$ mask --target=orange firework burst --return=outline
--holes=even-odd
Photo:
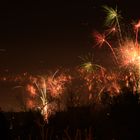
[[[66,87],[65,87],[67,83],[69,83],[71,81],[71,77],[63,74],[60,75],[54,78],[51,77],[53,76],[49,77],[48,76],[47,83],[47,89],[51,94],[53,97],[57,97],[62,94],[65,90]]]
[[[61,99],[62,92],[63,94],[66,89],[67,85],[71,80],[71,76],[63,73],[56,76],[56,73],[59,71],[56,71],[52,76],[52,74],[49,76],[37,76],[36,78],[32,77],[31,78],[31,83],[33,84],[28,84],[27,86],[27,90],[32,96],[33,98],[34,96],[37,98],[32,99],[36,104],[36,106],[39,110],[40,108],[41,113],[45,118],[46,119],[51,115],[51,111],[54,112],[56,112],[52,110],[52,100],[50,101],[49,99],[51,98],[51,99],[55,100],[56,97],[58,100],[59,96]],[[32,105],[30,99],[28,102],[27,100],[27,105],[30,109]],[[50,97],[54,97],[52,98]],[[39,99],[41,100],[38,100]]]
[[[113,73],[111,72],[106,75],[105,84],[106,91],[111,95],[109,96],[115,96],[119,94],[121,89],[119,83],[118,82],[119,78],[117,73]]]
[[[127,83],[126,82],[127,87],[131,88],[130,87],[130,85],[133,85],[131,89],[132,89],[134,93],[135,91],[139,92],[140,90],[140,82],[139,84],[140,80],[140,51],[139,49],[132,40],[129,40],[125,41],[123,45],[120,49],[119,51],[120,53],[120,59],[122,67],[123,68],[127,68],[129,71],[128,75],[126,75],[127,79],[126,81]]]
[[[123,45],[120,49],[120,53],[121,63],[123,66],[129,66],[131,65],[139,67],[140,65],[140,52],[139,48],[135,47],[135,43],[131,40],[126,40],[128,41],[125,41]]]
[[[104,42],[105,44],[105,35],[103,34],[98,33],[100,32],[94,32],[93,36],[94,36],[96,42],[96,46],[97,44],[100,48],[103,44]]]
[[[137,24],[134,25],[135,29],[136,29],[140,28],[140,19]]]
[[[26,90],[27,88],[27,92],[28,90],[30,94],[33,98],[36,94],[36,90],[34,86],[29,84],[28,83]]]
[[[112,47],[108,41],[107,41],[105,37],[107,37],[103,34],[101,34],[97,32],[94,33],[95,40],[97,44],[97,46],[98,44],[100,48],[105,42],[107,44],[111,51],[118,65],[118,63],[117,57]]]

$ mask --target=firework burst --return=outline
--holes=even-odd
[[[135,42],[132,40],[126,40],[123,45],[119,50],[120,60],[121,67],[124,69],[128,69],[129,71],[127,75],[126,76],[127,81],[126,79],[127,84],[126,82],[127,87],[131,87],[128,85],[130,85],[134,84],[133,89],[135,88],[137,92],[138,91],[140,90],[140,83],[139,85],[140,77],[140,51],[138,47],[136,47]],[[129,84],[130,83],[132,84]]]
[[[93,55],[89,53],[89,54],[83,57],[80,57],[80,58],[82,61],[83,62],[80,67],[87,72],[94,72],[95,69],[94,68],[93,59]]]
[[[68,75],[68,76],[64,74],[60,74],[60,75],[54,78],[51,77],[53,76],[49,77],[48,78],[46,82],[47,82],[47,90],[50,92],[51,96],[56,98],[60,96],[65,90],[66,88],[65,89],[66,84],[70,82],[71,80],[71,76]]]
[[[135,44],[132,40],[128,40],[124,42],[123,46],[119,49],[120,53],[120,58],[122,66],[131,66],[129,65],[133,66],[131,65],[138,67],[140,66],[140,52],[139,48],[135,47]]]
[[[104,10],[106,13],[107,14],[106,19],[106,24],[108,25],[112,24],[110,25],[117,25],[118,26],[119,34],[121,40],[122,42],[122,35],[120,26],[119,19],[123,18],[122,17],[120,14],[120,12],[118,12],[117,7],[114,9],[110,7],[106,6],[103,6]]]
[[[67,84],[70,83],[71,79],[71,76],[63,73],[58,74],[59,69],[56,72],[50,75],[46,76],[37,76],[36,78],[32,77],[30,78],[31,82],[31,84],[28,84],[26,89],[30,94],[33,97],[32,100],[39,97],[40,100],[37,100],[35,101],[39,103],[36,103],[38,109],[40,109],[41,113],[47,121],[48,116],[50,116],[51,109],[54,108],[51,106],[55,103],[52,104],[53,99],[54,100],[58,100],[61,99],[61,95],[66,91]],[[32,107],[30,99],[27,104],[28,104],[29,107]],[[53,111],[52,111],[53,113],[55,112]],[[55,104],[56,106],[56,103]]]
[[[97,46],[98,44],[100,48],[105,42],[110,49],[115,59],[117,64],[119,64],[117,58],[117,57],[112,47],[108,41],[106,40],[105,35],[103,35],[97,32],[96,33],[95,31],[94,36]]]

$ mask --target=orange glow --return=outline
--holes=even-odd
[[[137,24],[134,25],[135,29],[136,29],[140,28],[140,19]]]
[[[29,109],[30,107],[30,109],[35,107],[35,105],[33,101],[34,100],[27,100],[26,104]]]
[[[126,41],[120,50],[121,56],[120,56],[122,60],[120,61],[122,61],[122,65],[125,66],[132,64],[132,65],[139,66],[140,64],[140,52],[139,48],[135,47],[134,42],[132,41]]]
[[[36,94],[36,89],[31,85],[27,85],[27,91],[30,91],[28,92],[32,95],[30,96],[35,96]]]

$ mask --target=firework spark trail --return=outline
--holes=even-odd
[[[96,64],[93,63],[93,55],[91,54],[87,54],[89,55],[85,55],[84,57],[79,57],[82,61],[82,65],[81,63],[80,68],[84,70],[89,73],[95,72],[97,69],[102,69],[100,70],[105,71],[105,68],[100,65]]]
[[[136,40],[135,43],[137,48],[138,46],[138,34],[140,26],[140,19],[137,24],[134,25],[134,28],[136,33],[135,37],[136,35],[135,40]]]
[[[69,83],[71,81],[71,77],[63,74],[60,75],[52,79],[52,77],[48,77],[47,82],[47,88],[49,92],[50,90],[50,92],[53,97],[57,97],[62,94],[65,90],[65,84]]]
[[[110,48],[112,52],[117,63],[119,65],[117,57],[112,47],[108,41],[104,40],[105,42]]]
[[[36,108],[40,109],[41,113],[44,116],[45,120],[47,115],[48,117],[48,103],[49,103],[47,95],[46,80],[43,76],[37,76],[36,78],[34,77],[30,77],[31,83],[27,85],[27,88],[26,89],[34,98],[31,99],[33,100],[29,99],[27,100],[27,104],[29,107],[29,108],[33,107],[31,108]],[[41,101],[41,105],[38,100],[35,101],[35,98],[36,96],[36,100],[38,97]]]
[[[29,93],[30,93],[32,97],[36,96],[36,90],[33,85],[28,84],[27,87],[27,91],[29,91]]]
[[[109,42],[105,39],[105,35],[101,35],[100,33],[96,32],[94,33],[95,41],[97,42],[97,46],[98,44],[100,48],[103,44],[104,43],[106,43],[109,47],[110,48],[113,55],[115,59],[117,64],[119,64],[118,61],[117,57],[112,47]]]
[[[89,54],[82,57],[81,56],[79,57],[82,61],[82,65],[81,63],[80,67],[81,68],[87,71],[88,72],[93,72],[94,70],[93,59],[93,55],[89,53]]]
[[[104,6],[103,7],[107,15],[106,18],[106,24],[108,25],[112,24],[110,25],[114,24],[118,26],[118,28],[120,40],[119,41],[121,45],[123,39],[122,38],[122,34],[120,25],[119,20],[121,18],[122,18],[120,14],[120,11],[119,13],[116,6],[116,9],[110,8],[112,7]]]
[[[56,70],[52,77],[53,80],[54,78],[59,71],[59,70],[60,69]]]
[[[122,66],[125,66],[134,65],[138,67],[140,65],[140,61],[138,60],[140,60],[139,49],[135,47],[135,43],[131,40],[126,40],[123,45],[119,50],[121,61]]]
[[[36,80],[34,83],[36,86],[38,91],[40,92],[38,93],[42,95],[39,95],[40,98],[42,102],[43,107],[44,106],[48,103],[47,96],[46,82],[44,78],[42,76],[40,80],[40,81],[37,82]]]
[[[103,86],[104,86],[104,79],[105,77],[103,75],[103,71],[101,67],[99,67],[101,68],[97,71],[91,73],[87,72],[89,73],[83,71],[79,71],[81,74],[80,78],[81,77],[83,77],[83,80],[86,81],[82,84],[85,85],[80,88],[83,88],[84,87],[84,89],[88,89],[85,91],[87,95],[88,95],[88,98],[86,99],[85,97],[85,100],[88,100],[87,102],[92,104],[92,102],[100,101],[98,99],[101,97],[98,97],[102,95],[99,95]],[[84,92],[84,90],[82,89],[82,92]],[[81,105],[83,104],[81,103],[80,103]]]
[[[63,73],[57,76],[55,75],[58,73],[58,69],[54,74],[46,77],[46,78],[42,76],[38,76],[38,79],[34,80],[34,83],[37,89],[38,93],[38,98],[39,96],[42,102],[42,104],[40,106],[41,112],[44,117],[47,118],[47,116],[50,116],[51,108],[52,108],[51,103],[53,101],[49,101],[49,100],[48,96],[53,98],[53,100],[60,100],[60,102],[62,102],[61,100],[61,96],[66,90],[67,85],[71,80],[71,79],[70,75],[63,74]]]
[[[113,27],[112,28],[105,31],[105,36],[106,38],[111,34],[115,32],[116,32],[116,27],[115,26]]]
[[[138,93],[140,90],[140,86],[139,88],[140,82],[139,84],[140,80],[140,54],[139,50],[140,51],[138,47],[136,47],[135,42],[132,41],[134,40],[126,40],[124,43],[122,48],[120,48],[120,57],[121,61],[120,59],[121,64],[124,69],[126,68],[130,70],[129,71],[134,74],[133,76],[129,76],[127,77],[131,77],[131,78],[127,80],[127,85],[132,85],[133,83],[133,86],[134,84],[133,89],[135,88],[134,86],[137,85],[136,90]],[[132,77],[134,77],[133,79],[132,81]],[[130,74],[129,72],[128,74]],[[129,84],[130,82],[131,84]]]

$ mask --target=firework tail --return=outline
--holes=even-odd
[[[140,19],[136,25],[134,25],[135,33],[136,31],[135,40],[135,44],[138,49],[138,34],[140,26]]]
[[[122,44],[122,40],[123,40],[122,38],[122,34],[120,25],[117,15],[116,17],[116,21],[118,28],[120,40],[119,39],[120,46]]]
[[[105,68],[97,64],[94,64],[94,65],[104,71],[105,71]]]
[[[106,13],[107,13],[106,23],[109,24],[113,24],[113,23],[117,25],[119,33],[119,38],[118,36],[119,41],[119,45],[121,46],[122,40],[122,34],[120,25],[119,21],[119,17],[121,17],[117,11],[117,6],[115,10],[112,8],[107,6],[103,6],[103,8],[104,8]]]
[[[116,28],[114,27],[110,30],[109,31],[109,32],[105,34],[106,39],[112,32],[116,31]]]
[[[45,105],[47,101],[46,98],[46,92],[42,91],[44,90],[40,88],[36,82],[35,83],[35,84],[38,90],[41,94],[40,98],[42,102],[43,106]]]
[[[137,49],[138,47],[138,28],[136,28],[136,32],[135,43]]]
[[[117,57],[112,47],[109,42],[105,40],[105,42],[110,48],[112,52],[117,64],[119,64],[118,61]]]
[[[105,88],[105,85],[100,91],[98,94],[98,98],[100,102],[101,100],[101,94],[104,90]]]
[[[56,70],[52,77],[52,81],[56,75],[59,71],[59,70],[60,69]]]

